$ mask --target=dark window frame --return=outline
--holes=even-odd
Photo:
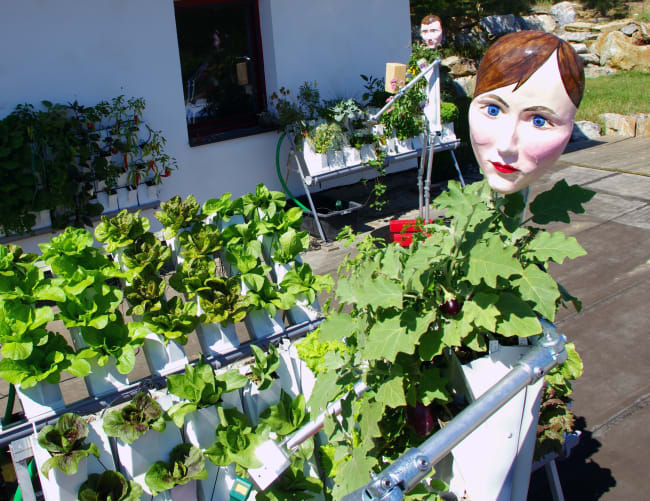
[[[261,22],[259,12],[259,0],[174,0],[175,18],[179,9],[182,10],[195,8],[221,6],[227,7],[240,5],[250,10],[247,14],[248,34],[251,50],[256,54],[254,83],[256,91],[254,95],[255,108],[256,112],[230,116],[226,119],[217,119],[213,120],[203,119],[201,123],[195,124],[186,123],[190,147],[267,132],[274,128],[259,124],[259,114],[266,109],[266,85],[264,71],[263,49],[261,33]],[[183,80],[183,92],[186,93],[186,84]],[[180,39],[179,42],[179,54],[182,58]]]

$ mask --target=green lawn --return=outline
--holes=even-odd
[[[634,72],[626,72],[612,75],[586,79],[585,93],[575,120],[587,120],[600,123],[598,116],[603,113],[615,113],[627,115],[637,113],[650,113],[650,73]]]

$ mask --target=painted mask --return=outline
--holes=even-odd
[[[441,25],[440,21],[436,20],[429,24],[421,24],[420,33],[422,38],[428,47],[432,49],[436,47],[441,43],[443,34]]]

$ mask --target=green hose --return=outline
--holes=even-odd
[[[299,201],[296,198],[289,189],[283,179],[280,167],[280,151],[282,142],[287,134],[283,132],[278,141],[276,149],[276,170],[281,184],[286,194],[305,212],[311,213],[312,211]]]
[[[11,422],[14,404],[15,398],[15,388],[13,384],[9,384],[9,390],[7,398],[7,402],[4,416],[2,420],[2,427],[7,426]]]

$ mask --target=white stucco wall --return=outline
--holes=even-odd
[[[145,118],[153,128],[162,130],[167,140],[167,152],[177,159],[179,167],[163,184],[160,198],[165,201],[172,196],[193,194],[201,201],[228,191],[237,196],[252,190],[261,181],[273,189],[281,189],[275,170],[276,133],[268,133],[190,148],[188,142],[177,41],[172,0],[21,0],[4,3],[0,17],[0,117],[8,115],[18,103],[38,103],[44,99],[63,103],[76,100],[85,105],[93,105],[121,94],[130,97],[144,97],[147,103]],[[323,97],[360,97],[363,90],[360,73],[383,76],[385,61],[407,61],[410,29],[408,0],[331,0],[323,1],[287,0],[259,0],[267,95],[284,85],[295,93],[303,81],[317,81]],[[302,188],[294,173],[289,179],[289,186],[299,192]]]

